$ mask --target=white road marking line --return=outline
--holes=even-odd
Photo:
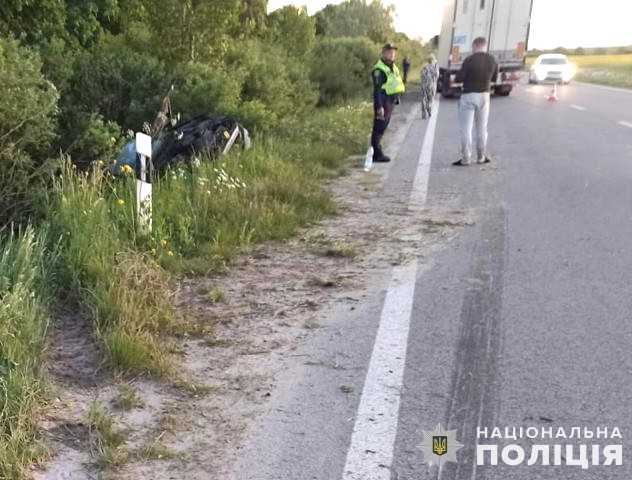
[[[582,111],[586,111],[587,109],[586,107],[578,106],[580,105],[571,104],[570,107],[577,110]]]
[[[417,259],[407,265],[395,267],[390,280],[370,361],[362,393],[344,469],[342,480],[390,480],[394,447],[398,426],[400,400],[406,357],[408,338],[418,266]],[[439,102],[435,101],[433,116],[427,126],[410,200],[411,207],[423,205],[427,196],[428,181],[437,119],[439,111]]]
[[[618,124],[625,127],[632,128],[632,124],[631,122],[623,121],[619,121]]]
[[[424,140],[418,161],[417,170],[413,184],[410,201],[410,207],[422,207],[425,203],[427,195],[428,182],[433,149],[434,145],[434,139],[438,114],[440,105],[439,101],[435,99],[432,109],[432,116],[429,121],[424,138]]]

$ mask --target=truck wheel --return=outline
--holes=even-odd
[[[495,89],[495,94],[499,96],[503,96],[504,97],[509,96],[512,90],[512,87],[500,87]]]

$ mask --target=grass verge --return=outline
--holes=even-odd
[[[100,339],[109,364],[117,370],[129,374],[169,375],[176,370],[165,346],[170,334],[183,328],[172,302],[170,282],[173,274],[199,275],[226,270],[235,256],[260,241],[287,239],[300,228],[335,212],[335,204],[322,187],[323,182],[348,168],[347,156],[364,150],[370,123],[370,105],[363,104],[321,110],[307,118],[287,122],[279,126],[274,137],[256,139],[254,148],[211,162],[204,158],[197,166],[180,166],[155,179],[153,229],[151,236],[141,236],[135,218],[135,181],[131,176],[114,180],[97,170],[79,174],[67,161],[61,175],[56,178],[48,204],[50,224],[61,240],[64,282],[93,313],[96,336]]]
[[[578,71],[576,80],[585,82],[624,88],[632,88],[632,54],[620,54],[618,55],[597,55],[575,56],[570,57],[571,61],[575,63],[578,67]]]
[[[175,169],[155,182],[154,229],[149,237],[140,236],[134,210],[134,178],[112,179],[98,170],[79,174],[68,159],[54,180],[45,205],[46,220],[37,234],[32,228],[0,237],[0,478],[22,479],[27,476],[26,467],[45,453],[37,437],[36,413],[43,401],[41,368],[49,317],[49,306],[60,299],[88,306],[94,325],[94,333],[110,366],[119,373],[170,376],[175,383],[195,396],[206,394],[205,386],[193,384],[179,377],[168,347],[173,334],[189,328],[174,308],[171,282],[176,274],[203,274],[225,270],[237,254],[262,241],[287,239],[299,229],[336,211],[335,204],[322,187],[323,183],[348,169],[347,156],[364,151],[370,124],[370,104],[319,110],[309,117],[280,124],[273,138],[257,138],[253,149],[193,167]],[[92,450],[103,469],[123,464],[129,455],[125,448],[125,433],[117,430],[106,408],[96,403],[88,410]],[[120,408],[131,409],[141,401],[134,390],[122,387],[118,400]],[[147,458],[164,458],[172,454],[158,441],[144,453]],[[222,291],[210,292],[210,301],[223,301]],[[346,248],[335,254],[352,255]]]
[[[45,340],[49,319],[48,307],[52,298],[52,290],[50,286],[54,284],[54,275],[51,266],[55,264],[55,252],[47,249],[47,236],[45,231],[36,234],[32,228],[27,228],[23,232],[7,234],[0,242],[0,478],[19,479],[27,477],[24,467],[44,453],[37,439],[36,414],[42,402],[42,360]]]

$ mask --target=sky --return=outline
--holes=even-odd
[[[632,0],[600,0],[596,2],[592,0],[534,0],[530,41],[528,47],[541,49],[562,46],[570,48],[581,47],[623,46],[632,45]],[[393,4],[396,8],[395,28],[411,37],[427,40],[439,33],[444,0],[382,0],[385,5]],[[314,13],[330,3],[341,3],[341,0],[269,0],[269,11],[290,4],[307,6],[309,13]]]

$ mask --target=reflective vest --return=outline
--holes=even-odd
[[[386,75],[386,82],[383,84],[382,89],[388,96],[393,95],[400,94],[405,92],[405,87],[398,68],[394,63],[392,69],[380,59],[374,67],[374,70],[380,70]]]

